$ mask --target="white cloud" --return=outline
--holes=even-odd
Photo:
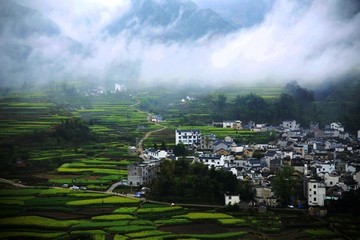
[[[360,13],[350,18],[340,17],[338,7],[345,3],[341,0],[311,1],[304,5],[302,1],[278,0],[261,24],[221,37],[182,43],[167,43],[151,42],[137,38],[129,38],[129,34],[124,32],[114,37],[101,34],[101,29],[113,19],[128,10],[130,4],[129,0],[119,1],[93,0],[89,1],[62,1],[60,5],[55,1],[40,0],[30,6],[36,6],[60,25],[64,35],[80,41],[90,54],[86,55],[76,54],[68,49],[62,38],[34,38],[29,43],[34,49],[28,61],[34,67],[29,70],[35,78],[39,72],[43,78],[83,78],[90,77],[97,80],[136,78],[137,81],[150,81],[163,82],[176,80],[182,83],[190,83],[197,81],[204,83],[229,83],[236,82],[247,83],[267,80],[281,82],[287,82],[294,79],[306,83],[340,77],[353,72],[359,73],[360,57]]]

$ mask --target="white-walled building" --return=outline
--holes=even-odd
[[[328,187],[332,187],[339,183],[339,177],[340,179],[339,175],[331,173],[325,173],[324,178],[325,186]]]
[[[298,124],[297,125],[296,120],[284,120],[282,124],[282,127],[285,129],[292,130],[296,130],[300,128],[300,124]]]
[[[229,167],[229,162],[224,155],[208,154],[203,154],[199,156],[199,162],[202,162],[205,166],[206,164],[209,168],[213,167],[217,168],[222,167]]]
[[[307,195],[308,199],[308,205],[311,206],[324,206],[324,202],[326,197],[326,188],[324,183],[314,180],[310,180],[307,185],[308,193]]]
[[[146,161],[138,163],[128,165],[127,167],[128,173],[127,181],[130,186],[140,186],[146,184],[150,184],[152,181],[157,175],[158,166],[161,162],[158,160],[153,160],[149,161]]]
[[[328,162],[326,163],[320,163],[316,164],[316,174],[325,173],[332,173],[336,170],[335,165],[334,163]]]
[[[175,133],[175,141],[176,145],[180,143],[180,142],[184,144],[186,146],[192,146],[193,144],[200,143],[201,137],[201,132],[198,130],[176,130]]]
[[[157,150],[153,148],[149,148],[151,149],[146,149],[144,152],[145,157],[150,158],[159,159],[159,160],[167,157],[168,156],[168,152],[164,150]]]
[[[237,195],[225,194],[225,205],[234,205],[240,203],[241,199],[240,201],[240,195]]]
[[[114,89],[115,93],[118,92],[122,92],[126,91],[126,86],[124,85],[119,84],[115,84],[115,91]]]
[[[330,124],[330,128],[336,130],[343,132],[344,130],[344,128],[340,122],[334,122]]]

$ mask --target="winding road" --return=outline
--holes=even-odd
[[[147,132],[140,140],[138,143],[138,144],[137,148],[141,158],[145,160],[144,158],[145,158],[143,154],[144,151],[143,146],[143,142],[153,134],[153,133],[162,131],[168,128],[166,127],[168,126],[164,126],[160,124],[156,123],[153,124],[156,125],[163,127],[162,128],[155,130]],[[151,120],[151,113],[143,111],[135,107],[138,106],[140,104],[140,100],[137,100],[136,98],[136,103],[135,103],[129,106],[135,109],[135,110],[141,113],[145,113],[147,116],[147,121],[150,122]]]

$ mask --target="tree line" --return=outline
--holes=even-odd
[[[198,162],[192,163],[188,160],[184,159],[179,159],[181,160],[173,161],[169,160],[161,162],[159,169],[158,176],[151,185],[151,198],[172,202],[180,202],[184,203],[188,202],[192,203],[213,204],[224,204],[224,193],[239,194],[252,199],[252,191],[237,180],[237,177],[228,171],[220,169],[218,170],[213,167],[209,169],[208,166]]]
[[[220,94],[216,97],[209,100],[211,108],[210,109],[212,118],[216,121],[220,121],[226,119],[238,119],[246,123],[249,121],[254,121],[258,123],[262,123],[277,124],[286,119],[295,119],[302,124],[307,124],[313,121],[319,121],[321,113],[316,106],[313,92],[301,87],[295,82],[291,82],[286,85],[283,92],[278,98],[272,99],[265,99],[257,94],[251,93],[245,96],[237,95],[235,99],[229,102],[225,94]]]

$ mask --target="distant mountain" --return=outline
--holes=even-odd
[[[220,34],[225,34],[235,30],[235,27],[225,20],[212,10],[208,9],[201,9],[193,2],[189,0],[132,0],[132,6],[130,10],[122,16],[116,19],[104,29],[111,35],[116,35],[122,33],[127,33],[131,36],[139,36],[151,40],[174,41],[196,40],[206,36],[212,36]]]
[[[58,25],[45,15],[38,11],[18,4],[10,0],[0,0],[0,86],[15,85],[25,81],[40,81],[41,77],[44,81],[49,80],[42,71],[56,72],[60,71],[67,66],[61,60],[61,56],[57,59],[53,57],[47,58],[48,50],[52,51],[54,46],[61,49],[64,54],[69,53],[74,57],[79,56],[85,57],[90,54],[89,50],[80,43],[70,38],[63,35]]]
[[[21,6],[12,1],[8,0],[2,0],[0,3],[0,34],[9,34],[19,38],[26,38],[34,34],[47,35],[47,36],[58,35],[60,31],[56,24],[36,10]]]

